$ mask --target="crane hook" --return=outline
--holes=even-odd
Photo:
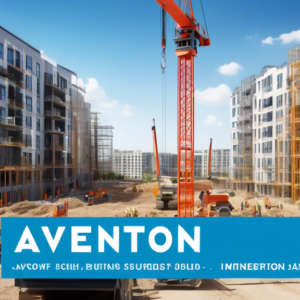
[[[167,65],[165,56],[165,52],[163,50],[162,56],[161,67],[164,74],[164,69],[165,69]]]

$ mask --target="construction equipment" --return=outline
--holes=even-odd
[[[64,201],[63,203],[59,203],[55,208],[52,216],[55,217],[69,216],[68,215],[68,201]]]
[[[163,26],[165,26],[164,16],[166,11],[173,19],[177,23],[175,43],[176,47],[175,53],[178,55],[178,123],[178,164],[177,208],[179,217],[194,217],[194,57],[197,56],[197,42],[199,42],[199,46],[210,46],[210,40],[202,27],[196,21],[192,7],[191,0],[183,1],[183,9],[176,4],[173,0],[156,0],[162,9]],[[162,67],[166,67],[165,58],[165,52],[166,44],[165,31],[163,27],[162,41],[163,59]]]
[[[201,200],[201,204],[198,208],[198,216],[201,217],[226,216],[231,216],[231,211],[233,207],[229,201],[229,194],[212,194],[212,190],[213,188],[211,180],[211,161],[212,143],[212,139],[210,139],[209,155],[208,162],[208,180],[200,181],[199,186],[197,188],[201,190],[202,194]],[[201,182],[203,182],[203,187],[201,186]],[[220,209],[224,207],[226,209]],[[210,187],[209,184],[207,184],[210,183]]]
[[[157,209],[168,210],[174,209],[175,211],[177,208],[177,185],[166,184],[160,174],[160,170],[158,152],[157,141],[155,123],[155,119],[153,119],[152,133],[153,137],[153,152],[155,157],[156,165],[157,178],[158,182],[158,187],[155,187],[153,193],[156,199],[156,207]]]
[[[109,188],[97,188],[96,190],[90,191],[89,190],[88,197],[88,204],[89,206],[94,205],[100,204],[104,202],[111,202],[111,195],[107,193],[108,189]]]

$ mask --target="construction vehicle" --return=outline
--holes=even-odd
[[[98,188],[98,189],[91,191],[89,191],[88,196],[88,206],[100,204],[106,202],[111,202],[112,196],[106,192],[109,190],[106,188]]]
[[[55,217],[69,216],[68,215],[68,201],[64,201],[63,203],[59,203],[55,208],[52,216]]]
[[[208,160],[208,180],[203,182],[203,188],[205,182],[206,184],[205,189],[200,187],[202,195],[201,200],[201,204],[198,208],[198,216],[201,217],[225,216],[231,216],[231,211],[233,207],[229,201],[229,196],[227,193],[223,194],[212,194],[213,186],[211,180],[211,161],[212,143],[212,139],[210,139],[209,155]],[[206,182],[210,182],[211,186]]]
[[[153,149],[156,165],[156,170],[158,183],[158,187],[155,187],[153,191],[154,196],[156,199],[156,207],[157,209],[166,210],[172,210],[172,209],[176,210],[177,208],[177,185],[174,185],[170,183],[172,182],[165,183],[165,182],[164,178],[160,175],[160,169],[158,153],[157,141],[155,123],[155,119],[153,119],[152,133],[153,137]]]

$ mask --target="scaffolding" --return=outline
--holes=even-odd
[[[109,125],[101,125],[100,120],[100,113],[92,112],[91,115],[91,159],[92,171],[97,174],[97,177],[101,176],[102,177],[104,173],[112,171],[113,167],[113,126]]]
[[[289,72],[290,90],[290,94],[292,103],[291,110],[291,155],[292,165],[291,169],[292,173],[291,179],[292,189],[292,203],[295,204],[300,198],[300,46],[288,52],[289,54]]]
[[[252,100],[256,90],[256,83],[255,85],[256,75],[243,79],[241,88],[235,89],[233,93],[233,97],[236,97],[240,109],[237,121],[237,138],[233,142],[234,147],[233,156],[234,161],[233,162],[232,173],[233,171],[233,180],[232,180],[234,189],[241,190],[246,192],[250,192],[254,191],[253,169],[252,148],[252,138],[253,140],[252,131]]]

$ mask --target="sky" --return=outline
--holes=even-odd
[[[92,110],[101,112],[101,124],[114,126],[114,149],[131,150],[153,151],[151,126],[155,117],[159,152],[162,150],[162,71],[160,66],[161,60],[161,25],[160,8],[155,0],[87,0],[83,1],[73,0],[10,0],[1,2],[1,14],[0,25],[43,52],[58,63],[78,73],[79,83],[86,86],[88,100],[92,105]],[[213,149],[230,148],[230,118],[229,103],[231,92],[240,85],[242,79],[260,72],[264,64],[277,66],[288,60],[288,51],[300,45],[300,23],[299,19],[300,1],[291,0],[202,0],[210,39],[211,46],[198,48],[198,56],[195,60],[195,149],[209,149],[209,139],[213,138]],[[167,22],[166,79],[166,152],[177,153],[177,58],[173,41],[175,26],[174,22],[169,15]],[[203,17],[199,0],[192,1],[196,19],[203,25]]]

